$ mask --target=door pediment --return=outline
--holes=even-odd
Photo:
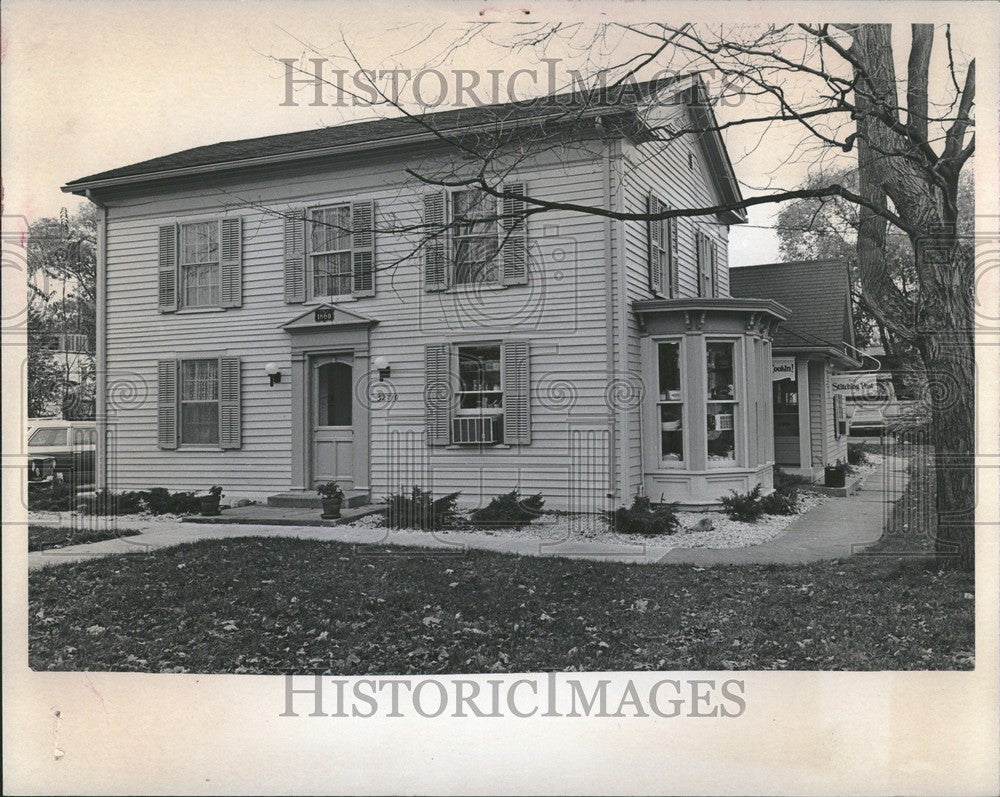
[[[342,328],[354,328],[371,326],[378,323],[377,319],[346,309],[339,305],[325,303],[310,308],[279,327],[291,333],[302,331],[312,332]]]

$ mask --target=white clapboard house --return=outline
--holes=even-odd
[[[230,498],[309,497],[317,483],[336,480],[359,502],[415,484],[438,493],[461,490],[463,503],[475,504],[514,487],[543,494],[549,507],[594,511],[630,502],[635,495],[708,507],[732,489],[771,488],[774,453],[771,338],[789,311],[774,299],[730,296],[727,257],[728,227],[746,221],[739,209],[656,222],[613,219],[564,207],[526,216],[521,194],[544,201],[640,214],[656,209],[733,206],[740,193],[704,87],[694,77],[647,83],[594,96],[560,95],[537,102],[446,111],[414,119],[386,119],[200,147],[75,180],[63,189],[89,198],[100,207],[98,411],[106,428],[100,447],[100,483],[114,490],[154,487],[197,490],[219,483]],[[501,199],[462,184],[444,187],[425,177],[479,167],[455,141],[498,153],[487,169],[502,173]],[[664,142],[658,131],[696,130]]]

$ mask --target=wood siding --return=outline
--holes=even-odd
[[[675,208],[711,206],[720,200],[709,180],[709,169],[700,146],[694,136],[686,136],[668,144],[652,142],[638,145],[625,142],[619,168],[621,175],[620,200],[627,211],[644,212],[651,192],[664,203]],[[622,326],[616,322],[616,361],[622,371],[632,374],[642,374],[639,322],[630,309],[632,301],[653,298],[649,288],[647,224],[639,221],[627,221],[616,224],[623,243],[618,249],[624,262],[625,294],[616,296],[615,313],[624,315],[624,332],[617,333]],[[677,219],[678,252],[677,257],[677,276],[678,298],[698,296],[696,235],[700,230],[717,242],[720,278],[718,296],[729,297],[728,272],[728,226],[717,222],[711,217],[682,217]],[[642,414],[636,410],[628,413],[628,423],[624,433],[628,441],[626,466],[619,480],[619,489],[623,499],[630,499],[639,488],[642,480]],[[688,126],[694,123],[685,107],[677,107],[673,112],[680,117],[674,124]]]
[[[177,490],[199,490],[220,483],[229,497],[260,497],[290,489],[292,455],[290,334],[279,328],[309,306],[285,303],[283,218],[291,209],[351,199],[376,202],[376,296],[339,302],[345,307],[378,320],[370,334],[371,356],[388,356],[393,368],[390,382],[355,387],[371,400],[371,489],[376,498],[413,482],[439,493],[461,489],[463,503],[474,505],[512,487],[542,492],[551,507],[604,508],[609,485],[610,435],[606,402],[606,219],[554,211],[532,219],[528,227],[531,272],[528,285],[497,289],[475,288],[426,293],[416,234],[398,231],[421,223],[423,188],[404,175],[404,166],[426,167],[433,152],[415,151],[406,156],[358,159],[321,167],[303,164],[258,172],[252,177],[216,177],[159,190],[153,195],[132,190],[109,202],[107,254],[107,355],[109,428],[109,488],[116,490],[162,486]],[[530,339],[531,444],[503,449],[429,448],[424,440],[424,345],[435,342],[478,342],[510,338]],[[161,449],[157,445],[157,360],[203,355],[241,357],[241,448],[234,450]],[[158,313],[157,237],[161,225],[221,216],[242,218],[242,308]],[[601,145],[554,152],[521,166],[515,175],[539,197],[599,205],[604,202],[606,174]],[[263,366],[273,360],[287,377],[271,388]]]

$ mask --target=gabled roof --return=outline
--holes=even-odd
[[[821,350],[835,350],[855,362],[853,327],[848,266],[843,260],[816,260],[730,268],[730,293],[735,297],[751,297],[773,299],[791,310],[790,318],[779,325],[773,340],[774,349]]]
[[[585,119],[591,127],[596,118],[628,117],[604,129],[641,136],[645,127],[641,110],[664,93],[673,95],[696,84],[701,94],[692,107],[696,121],[707,126],[715,124],[701,79],[696,74],[546,96],[537,99],[443,111],[411,117],[404,116],[365,121],[284,134],[217,143],[185,150],[72,180],[62,187],[62,191],[84,195],[89,190],[99,190],[185,176],[298,160],[439,141],[437,134],[466,135],[541,126],[543,130],[580,125]],[[700,136],[712,174],[712,178],[724,202],[740,201],[740,194],[721,135],[714,129]],[[735,222],[746,220],[742,210],[734,213],[731,220]]]

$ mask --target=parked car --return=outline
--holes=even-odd
[[[59,479],[78,484],[93,482],[97,434],[96,422],[90,421],[70,421],[47,419],[30,421],[28,425],[28,474],[30,483],[44,483]]]

